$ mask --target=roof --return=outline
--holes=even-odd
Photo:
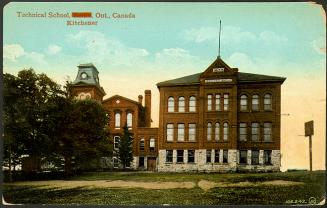
[[[122,99],[137,105],[142,106],[139,102],[133,100],[119,95],[114,95],[102,101],[102,103],[109,101],[115,98],[117,98]]]
[[[237,72],[237,79],[239,83],[243,83],[252,82],[250,83],[257,82],[279,82],[283,83],[284,82],[286,78],[282,77],[265,75],[259,74],[247,73],[241,72]],[[200,84],[200,77],[202,73],[198,73],[196,74],[195,74],[179,78],[165,81],[157,83],[158,88],[159,87],[166,86],[172,86],[191,85],[195,85]]]

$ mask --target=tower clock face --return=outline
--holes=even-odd
[[[86,79],[87,77],[87,75],[84,71],[82,74],[81,72],[81,77],[82,79]]]

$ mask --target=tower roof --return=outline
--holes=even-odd
[[[78,72],[76,77],[72,84],[76,86],[96,86],[105,96],[105,93],[102,87],[100,86],[99,79],[98,75],[99,73],[96,67],[91,63],[85,63],[87,64],[82,64],[78,65]]]

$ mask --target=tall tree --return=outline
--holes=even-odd
[[[123,129],[123,135],[120,141],[119,146],[119,159],[125,170],[126,168],[126,167],[130,165],[130,164],[133,160],[133,156],[132,147],[133,139],[128,129],[127,125],[126,123]]]

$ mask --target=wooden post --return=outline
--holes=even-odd
[[[310,167],[310,171],[312,171],[312,137],[310,134],[309,139],[309,153]]]

